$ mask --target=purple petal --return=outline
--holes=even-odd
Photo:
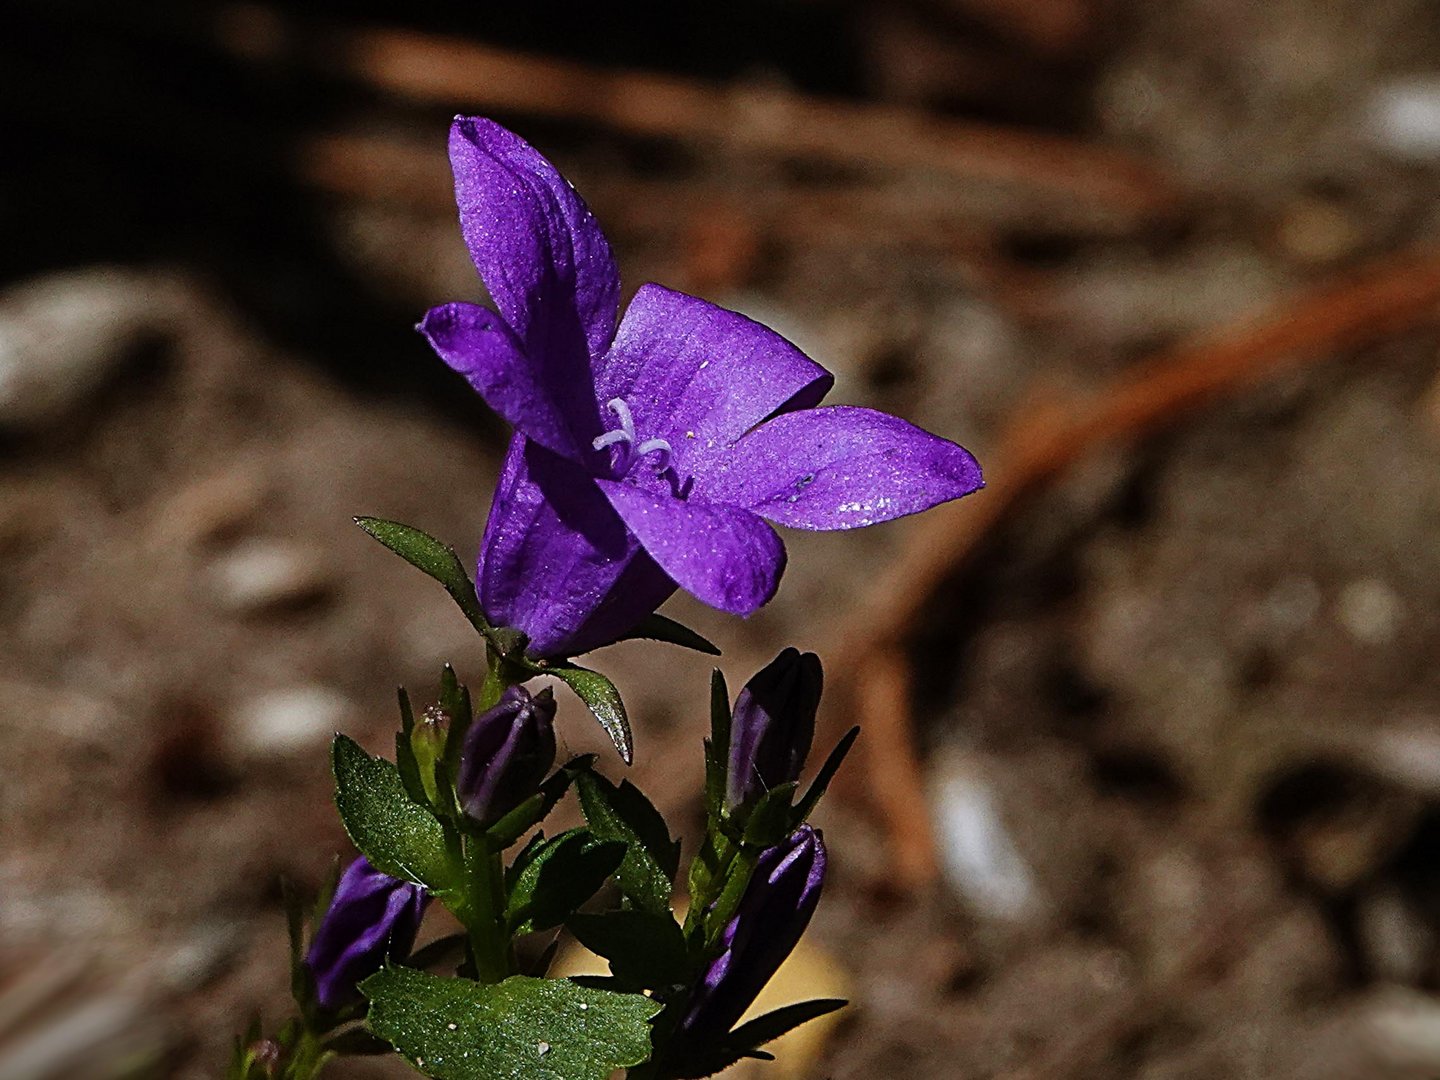
[[[743,616],[753,613],[773,596],[785,564],[784,546],[772,528],[754,514],[739,508],[676,498],[619,481],[600,480],[595,483],[656,563],[681,587],[712,607]]]
[[[584,470],[518,435],[512,441],[495,494],[483,542],[477,582],[482,609],[495,624],[520,629],[530,637],[529,651],[536,656],[569,656],[615,641],[658,607],[676,586],[644,551]]]
[[[779,415],[742,438],[697,485],[697,494],[708,501],[745,507],[777,524],[809,530],[837,530],[866,526],[915,513],[978,490],[983,484],[980,467],[967,450],[893,416],[861,407],[832,406]]]
[[[514,334],[496,313],[477,305],[457,302],[430,309],[419,327],[437,353],[451,368],[460,373],[497,413],[519,431],[557,453],[578,458],[577,445],[568,420],[549,389],[539,381],[540,369],[527,358]]]
[[[457,117],[451,129],[450,151],[462,231],[474,263],[498,309],[523,346],[534,368],[534,383],[549,387],[558,411],[568,417],[577,440],[587,442],[600,430],[589,360],[603,354],[615,333],[620,279],[608,244],[589,210],[573,188],[537,150],[505,128],[482,118]]]
[[[814,406],[830,388],[833,377],[778,334],[757,322],[708,302],[649,283],[635,294],[595,383],[600,403],[618,397],[628,403],[641,438],[660,437],[671,443],[672,461],[682,476],[703,471],[698,466],[718,448],[724,448],[779,409]]]

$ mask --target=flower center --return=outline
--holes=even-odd
[[[620,427],[607,431],[593,440],[593,448],[600,452],[613,447],[617,448],[611,464],[619,477],[624,477],[642,460],[649,458],[656,472],[661,473],[668,469],[673,451],[668,441],[662,438],[651,438],[641,442],[638,438],[631,409],[623,399],[615,398],[606,403],[606,407],[619,421]]]

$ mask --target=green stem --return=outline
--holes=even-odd
[[[531,670],[507,658],[491,647],[487,647],[488,668],[476,705],[476,712],[482,712],[495,706],[507,688],[524,683],[534,674]]]
[[[483,836],[472,835],[466,838],[465,864],[467,868],[470,917],[467,923],[477,979],[484,983],[498,983],[512,974],[511,947],[505,916],[506,901],[501,854],[491,849]]]
[[[325,1047],[320,1037],[306,1025],[302,1027],[299,1038],[292,1051],[285,1073],[285,1080],[312,1080],[319,1076],[326,1065],[336,1055]]]

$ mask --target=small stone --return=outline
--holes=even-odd
[[[161,332],[172,320],[176,306],[169,291],[144,275],[111,267],[36,278],[0,295],[0,426],[21,430],[41,429],[61,423],[92,395],[145,338]]]
[[[551,1048],[548,1042],[541,1041],[537,1045],[538,1055],[543,1056],[549,1052]]]
[[[225,609],[241,613],[251,613],[279,608],[295,608],[322,600],[330,593],[333,583],[328,569],[319,557],[280,542],[265,540],[252,540],[239,545],[213,566],[211,578],[212,592]]]
[[[243,704],[237,711],[233,726],[234,739],[243,753],[256,757],[302,753],[323,744],[334,732],[342,727],[351,710],[350,702],[339,692],[323,686],[304,686],[265,693]]]
[[[1390,642],[1396,635],[1403,613],[1402,602],[1394,590],[1386,583],[1376,578],[1365,578],[1350,583],[1342,590],[1337,605],[1336,616],[1340,623],[1355,640],[1368,645],[1378,645]]]
[[[1417,161],[1432,161],[1440,158],[1440,79],[1418,77],[1394,81],[1379,88],[1366,106],[1365,124],[1372,141],[1395,157]]]
[[[941,761],[932,785],[932,805],[942,870],[949,884],[983,917],[1009,922],[1024,921],[1038,907],[1033,873],[1017,848],[997,802],[996,795],[979,765],[956,756]]]

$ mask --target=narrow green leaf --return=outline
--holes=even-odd
[[[711,822],[718,822],[724,813],[730,748],[732,713],[725,679],[718,667],[712,671],[710,700],[711,736],[705,743],[706,782],[706,805]]]
[[[846,758],[859,736],[861,730],[858,725],[851,728],[832,751],[796,808],[795,826],[808,819]]]
[[[391,1043],[416,1069],[437,1080],[607,1080],[613,1070],[643,1063],[650,1053],[650,1020],[661,1006],[643,995],[614,993],[587,988],[570,981],[517,976],[489,985],[435,976],[403,968],[387,968],[364,982],[361,989],[372,1002],[367,1023],[375,1034]]]
[[[473,626],[487,634],[491,629],[481,613],[473,584],[453,549],[418,529],[404,524],[377,518],[362,516],[354,519],[356,524],[369,535],[444,586]]]
[[[555,772],[542,783],[541,790],[504,816],[486,831],[487,840],[495,850],[503,851],[513,845],[522,836],[541,823],[562,798],[578,774],[591,768],[594,761],[594,755],[579,755]]]
[[[566,921],[582,904],[593,896],[620,865],[626,853],[626,846],[621,842],[597,840],[586,828],[575,828],[546,841],[532,851],[512,885],[506,916],[512,935],[553,928]]]
[[[627,781],[617,788],[606,779],[591,771],[578,776],[577,783],[582,809],[592,833],[599,839],[624,842],[627,851],[615,877],[622,893],[643,910],[659,914],[669,913],[672,882],[678,869],[680,844],[672,840],[664,819],[639,789]]]
[[[765,848],[776,844],[792,831],[792,804],[797,784],[791,781],[778,785],[765,793],[751,811],[745,823],[744,842],[746,846]]]
[[[600,723],[611,739],[624,762],[628,765],[633,761],[633,742],[628,717],[619,693],[611,681],[601,674],[568,662],[554,662],[544,670],[564,681],[581,699]]]
[[[662,989],[687,982],[690,972],[690,963],[682,930],[671,915],[630,910],[595,914],[576,914],[567,919],[566,926],[583,946],[610,963],[612,974],[633,989]]]
[[[617,640],[621,641],[639,639],[652,640],[676,645],[709,655],[716,656],[722,655],[720,649],[693,629],[658,613],[653,613],[645,618],[637,627]]]
[[[396,765],[405,790],[412,800],[423,805],[429,800],[420,774],[411,737],[415,726],[413,711],[406,690],[401,686],[397,691],[402,723],[401,731],[396,735]]]
[[[774,1010],[744,1024],[732,1032],[725,1042],[738,1051],[749,1051],[774,1040],[805,1023],[841,1009],[849,1003],[843,999],[814,999],[793,1004]]]
[[[332,747],[332,765],[336,783],[336,805],[350,839],[376,868],[396,877],[422,884],[436,892],[444,892],[452,885],[442,826],[431,813],[408,796],[396,765],[380,758],[372,758],[348,736],[337,735]]]

